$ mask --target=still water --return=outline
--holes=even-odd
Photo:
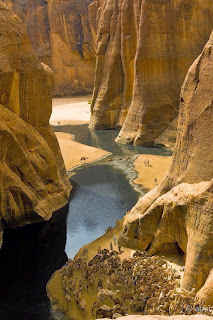
[[[124,174],[110,166],[104,165],[98,165],[100,166],[89,167],[79,170],[77,170],[71,181],[74,186],[74,191],[72,192],[69,207],[69,212],[67,222],[67,237],[66,252],[68,256],[72,258],[82,246],[94,240],[103,234],[108,226],[114,226],[116,221],[124,216],[126,212],[132,208],[137,202],[139,195],[129,183]]]
[[[103,234],[107,226],[114,226],[115,222],[123,217],[126,211],[132,208],[138,199],[139,195],[132,187],[124,174],[110,165],[95,165],[77,170],[71,181],[74,187],[72,191],[69,204],[54,214],[52,219],[47,222],[43,222],[14,229],[6,229],[4,233],[3,245],[0,254],[0,320],[52,320],[50,312],[49,303],[46,293],[46,284],[53,273],[64,265],[68,257],[73,257],[80,247]],[[74,134],[76,141],[110,151],[114,156],[129,155],[134,155],[138,153],[164,155],[172,155],[169,151],[156,148],[148,148],[129,146],[120,146],[114,142],[118,132],[114,130],[90,132],[87,125],[71,126],[55,127],[55,130]]]
[[[124,216],[126,212],[130,210],[136,203],[140,194],[136,192],[130,184],[125,175],[120,171],[115,169],[113,166],[95,164],[91,167],[85,167],[79,170],[73,170],[77,173],[72,177],[72,183],[75,187],[73,192],[72,192],[67,223],[67,237],[66,252],[68,257],[72,258],[82,246],[92,241],[102,235],[107,227],[114,226],[116,221]],[[171,152],[167,150],[158,148],[134,146],[132,145],[118,145],[115,141],[119,131],[113,130],[106,130],[90,131],[87,124],[85,125],[71,125],[55,126],[53,130],[73,134],[76,141],[87,145],[106,150],[112,153],[113,157],[130,156],[137,154],[148,154],[170,156]]]
[[[84,125],[73,125],[53,126],[54,131],[69,133],[74,135],[76,141],[81,143],[87,145],[102,149],[108,151],[112,153],[116,156],[129,156],[137,154],[147,154],[168,156],[172,156],[172,151],[166,149],[154,147],[147,147],[128,145],[124,145],[116,143],[115,140],[118,135],[119,131],[115,130],[89,130],[88,123]]]

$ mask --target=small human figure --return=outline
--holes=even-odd
[[[111,241],[110,243],[110,248],[111,252],[113,250],[113,246]]]
[[[147,166],[151,165],[150,164],[148,159],[147,162]]]
[[[58,125],[60,125],[60,122],[58,120]]]
[[[100,254],[101,254],[101,250],[100,245],[97,250],[97,253]]]
[[[121,245],[122,244],[118,243],[118,249],[121,254]]]
[[[114,245],[118,244],[117,243],[117,239],[115,235],[113,237]]]
[[[145,159],[144,164],[146,167],[146,161]]]

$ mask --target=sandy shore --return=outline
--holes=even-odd
[[[156,185],[154,179],[157,178],[158,183],[160,183],[168,170],[170,166],[172,157],[165,156],[161,156],[149,155],[141,155],[135,160],[134,165],[134,169],[137,173],[138,176],[133,182],[140,185],[144,188],[148,190],[153,189]],[[81,248],[76,257],[80,257],[84,249],[88,249],[88,261],[90,261],[97,252],[98,248],[104,249],[105,248],[110,249],[110,242],[114,243],[113,242],[113,237],[114,235],[118,238],[121,233],[123,229],[123,225],[124,217],[121,221],[118,220],[115,227],[111,231],[106,233],[99,238]],[[132,256],[135,251],[127,248],[122,248],[121,260],[126,259]],[[164,258],[170,263],[173,264],[178,269],[180,269],[179,264],[180,266],[183,264],[177,262],[175,257],[173,255]],[[149,160],[149,166],[144,166],[144,161],[146,161]],[[118,246],[113,244],[113,249],[118,250]]]
[[[65,164],[66,170],[68,171],[76,167],[96,161],[106,157],[106,156],[110,155],[110,153],[104,150],[92,147],[76,142],[72,140],[72,135],[71,135],[67,133],[59,132],[55,132],[56,136],[58,140],[62,154]]]
[[[52,125],[56,125],[60,122],[60,125],[77,124],[84,124],[89,123],[91,111],[90,113],[90,104],[87,103],[92,100],[92,96],[90,95],[88,96],[79,97],[61,98],[57,98],[53,99],[53,109],[52,114],[50,120],[50,124]]]
[[[97,253],[99,246],[101,250],[106,248],[110,250],[110,242],[112,242],[114,250],[118,251],[118,246],[114,244],[113,239],[114,234],[118,240],[118,238],[123,229],[123,225],[124,217],[122,220],[118,220],[115,227],[109,232],[107,232],[92,242],[86,245],[80,249],[76,256],[78,258],[82,257],[82,256],[84,249],[87,249],[88,251],[87,259],[85,259],[89,262]],[[126,259],[127,259],[132,256],[135,251],[128,248],[121,248],[122,253],[120,256],[121,260]]]
[[[79,166],[97,161],[110,155],[110,153],[106,151],[78,143],[72,140],[72,136],[69,134],[60,132],[56,132],[56,134],[61,150],[67,171]],[[66,124],[75,124],[88,123],[90,116],[90,106],[87,102],[91,100],[91,96],[87,96],[85,97],[61,98],[53,99],[53,113],[51,119],[51,124],[58,124],[59,121],[61,125]],[[150,155],[139,155],[134,164],[134,169],[137,173],[137,177],[133,182],[138,185],[139,185],[148,190],[153,189],[157,183],[160,183],[167,171],[171,163],[171,157]],[[113,229],[91,243],[88,244],[81,249],[77,255],[80,256],[86,247],[88,250],[88,262],[96,254],[99,247],[102,249],[106,248],[110,249],[110,242],[113,242],[114,234],[117,238],[122,231],[123,225],[123,218],[121,221],[117,221],[116,225]],[[123,252],[120,259],[128,259],[134,252],[133,250],[126,248],[122,248]],[[149,159],[149,166],[143,163]],[[118,250],[117,245],[113,245],[114,249]],[[156,178],[158,182],[154,182]]]
[[[168,170],[170,166],[172,157],[170,156],[163,156],[149,155],[145,154],[139,156],[134,163],[134,169],[137,173],[137,177],[133,182],[136,184],[143,186],[143,188],[150,190],[154,188],[158,184],[161,182]],[[145,165],[143,161],[149,161],[149,165]],[[157,179],[157,181],[154,180]]]

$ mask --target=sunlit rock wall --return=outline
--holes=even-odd
[[[180,93],[180,89],[188,69],[200,52],[207,41],[211,32],[213,24],[213,4],[211,0],[120,0],[97,1],[90,5],[89,10],[95,12],[98,21],[97,36],[97,58],[95,88],[92,106],[92,115],[90,127],[96,129],[103,129],[119,127],[121,130],[116,141],[120,143],[131,143],[144,145],[161,144],[167,145],[174,144],[176,125],[177,121],[170,124],[178,115]],[[161,138],[157,140],[170,125],[170,129]]]
[[[54,72],[54,94],[62,96],[67,95],[86,94],[92,92],[94,83],[95,63],[95,42],[93,38],[88,19],[88,8],[89,2],[86,0],[36,0],[3,0],[22,20],[25,24],[27,31],[29,35],[34,49],[39,60],[52,68]]]
[[[34,53],[23,24],[19,18],[0,1],[0,114],[0,219],[1,231],[5,226],[15,227],[43,219],[48,220],[54,211],[62,207],[67,203],[70,189],[70,185],[56,138],[49,124],[49,120],[52,110],[52,72],[50,68],[40,63]]]
[[[181,100],[177,141],[173,157],[173,162],[166,176],[161,184],[143,197],[139,201],[127,216],[124,226],[124,231],[120,238],[122,245],[135,249],[148,250],[150,254],[162,252],[175,244],[186,256],[184,276],[182,282],[182,288],[189,290],[195,289],[199,290],[198,297],[208,304],[212,303],[213,282],[212,278],[213,258],[213,178],[213,150],[212,146],[213,138],[213,32],[202,53],[195,61],[188,72],[181,91]]]

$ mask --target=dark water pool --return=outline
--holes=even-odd
[[[159,155],[170,156],[172,155],[172,151],[166,149],[154,147],[147,147],[128,145],[124,145],[118,144],[114,141],[118,135],[119,131],[117,130],[96,130],[92,131],[89,129],[87,124],[83,125],[73,125],[53,126],[54,131],[61,132],[69,133],[74,135],[77,142],[102,149],[111,152],[115,155],[122,156],[126,156],[138,154],[146,154]]]
[[[74,186],[69,206],[69,212],[67,222],[67,237],[66,252],[68,256],[72,258],[82,246],[94,240],[103,234],[108,226],[114,226],[116,221],[124,216],[125,212],[131,209],[137,202],[139,195],[129,183],[125,176],[120,171],[116,170],[111,166],[103,165],[98,165],[100,166],[89,167],[79,170],[77,170],[71,181]]]

